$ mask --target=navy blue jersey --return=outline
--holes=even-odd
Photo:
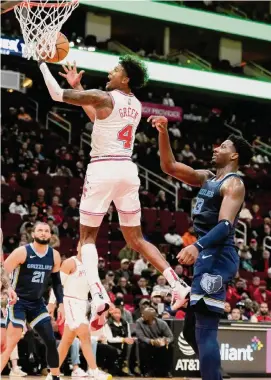
[[[12,285],[18,296],[18,297],[26,300],[33,301],[41,299],[45,290],[54,265],[53,249],[49,245],[45,255],[39,255],[34,249],[32,243],[25,246],[27,253],[26,261],[22,264],[16,268],[13,274],[13,278]]]
[[[208,180],[204,183],[199,192],[197,197],[195,206],[192,212],[192,216],[194,224],[195,231],[199,238],[203,237],[206,234],[214,227],[218,224],[219,214],[221,205],[223,198],[220,193],[221,187],[225,180],[232,176],[240,178],[240,176],[235,173],[228,173],[224,178],[220,180],[216,180],[215,177]],[[223,245],[234,245],[234,237],[235,227],[238,220],[239,212],[235,219],[231,232],[226,241],[223,242]]]

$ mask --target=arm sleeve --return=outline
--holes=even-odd
[[[61,282],[60,276],[60,272],[54,272],[56,273],[51,273],[52,283],[52,285],[56,299],[58,303],[63,303],[63,288]]]
[[[51,73],[48,67],[45,62],[42,62],[39,66],[42,73],[47,87],[52,99],[56,101],[63,102],[63,89],[61,89],[59,85]]]
[[[141,322],[136,322],[136,335],[139,341],[149,344],[150,344],[151,340],[150,338],[145,337],[144,332],[142,329],[142,327],[140,323]]]
[[[193,244],[198,248],[199,252],[205,249],[224,242],[224,241],[228,236],[230,233],[232,228],[231,223],[227,220],[222,220],[203,237]]]

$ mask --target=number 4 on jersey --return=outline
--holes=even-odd
[[[118,132],[118,140],[122,141],[123,143],[123,147],[126,149],[131,149],[133,134],[133,127],[132,125],[128,125],[123,128],[123,129]]]

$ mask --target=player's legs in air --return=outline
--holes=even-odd
[[[173,299],[178,307],[184,303],[187,295],[190,291],[190,287],[180,280],[177,275],[154,245],[144,240],[141,229],[141,211],[138,190],[139,190],[140,182],[136,165],[129,161],[124,162],[120,165],[117,161],[102,163],[90,163],[86,176],[83,193],[80,206],[80,240],[82,248],[82,259],[87,275],[87,279],[90,287],[93,300],[92,305],[92,310],[91,325],[92,329],[99,329],[105,322],[105,313],[109,308],[110,301],[106,292],[100,281],[98,273],[98,255],[95,243],[99,228],[103,218],[113,200],[119,215],[119,221],[123,235],[128,245],[147,259],[159,272],[163,274],[172,288],[173,292]]]

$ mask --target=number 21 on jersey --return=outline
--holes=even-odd
[[[118,132],[118,140],[122,141],[124,149],[131,149],[133,136],[133,125],[128,125],[126,126]]]

